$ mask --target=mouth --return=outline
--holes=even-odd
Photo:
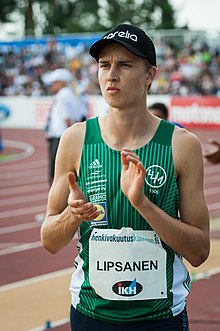
[[[115,93],[119,91],[119,89],[117,87],[111,86],[107,88],[107,91],[111,93]]]

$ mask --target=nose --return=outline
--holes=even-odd
[[[108,75],[107,77],[108,81],[117,81],[119,80],[119,76],[118,69],[116,65],[111,65],[110,69],[109,70]]]

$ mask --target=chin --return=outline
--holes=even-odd
[[[122,103],[120,99],[119,101],[119,98],[111,98],[107,97],[106,99],[105,97],[105,100],[108,105],[113,108],[125,108],[126,106],[125,102],[123,101]]]

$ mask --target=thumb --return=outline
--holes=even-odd
[[[74,190],[76,187],[76,174],[72,172],[70,172],[67,174],[67,178],[70,190]]]
[[[128,162],[126,151],[123,151],[122,149],[121,154],[121,158],[122,168],[123,170],[127,170],[129,166],[129,160]]]
[[[69,186],[70,193],[73,199],[77,200],[81,200],[85,203],[86,202],[86,198],[83,192],[79,186],[78,186],[76,173],[74,172],[70,172],[67,174],[67,178]]]

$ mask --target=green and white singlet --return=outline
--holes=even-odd
[[[185,306],[186,298],[189,292],[190,280],[188,272],[180,257],[158,237],[147,222],[135,209],[122,192],[120,187],[121,161],[120,151],[113,150],[104,142],[101,136],[98,118],[86,120],[86,130],[80,165],[78,181],[79,185],[85,194],[87,201],[93,202],[100,211],[100,215],[94,220],[90,222],[82,221],[78,233],[78,242],[79,254],[75,261],[76,270],[73,274],[70,286],[72,297],[72,304],[77,310],[86,315],[94,318],[118,324],[150,320],[159,320],[179,314]],[[171,143],[174,127],[171,123],[161,120],[154,136],[146,145],[135,150],[146,169],[145,188],[145,194],[150,200],[178,222],[179,196],[177,181],[174,168]]]

